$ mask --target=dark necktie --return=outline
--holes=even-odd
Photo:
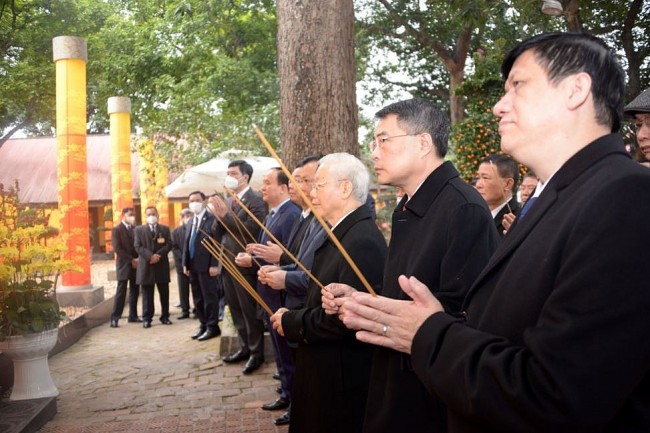
[[[191,236],[190,239],[189,246],[190,258],[193,259],[195,255],[195,249],[196,239],[198,231],[198,218],[196,215],[192,220]]]
[[[519,217],[519,218],[523,218],[530,210],[534,204],[538,197],[531,197],[524,205],[520,212]]]

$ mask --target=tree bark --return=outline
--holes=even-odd
[[[359,155],[358,132],[358,117],[356,99],[356,72],[354,52],[354,13],[352,0],[277,0],[278,29],[278,65],[280,80],[281,149],[284,162],[291,170],[300,159],[316,153],[346,152]]]

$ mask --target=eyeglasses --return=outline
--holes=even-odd
[[[638,119],[638,118],[633,120],[633,124],[634,124],[636,130],[638,131],[644,126],[648,128],[650,128],[650,117],[643,117],[645,118]]]
[[[337,182],[341,182],[346,180],[348,179],[338,179],[334,180],[317,182],[312,183],[312,190],[316,190],[317,191],[321,189],[326,185],[330,183]]]
[[[373,152],[378,148],[381,150],[383,147],[384,143],[390,139],[403,137],[410,136],[414,136],[419,135],[419,133],[417,134],[407,134],[391,136],[379,136],[373,139],[369,144],[369,148],[371,152]]]

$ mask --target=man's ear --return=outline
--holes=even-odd
[[[427,155],[431,152],[435,152],[436,151],[432,136],[428,133],[423,133],[418,136],[420,148],[423,153],[423,156]]]
[[[592,80],[590,75],[585,72],[581,72],[566,78],[568,89],[567,108],[574,110],[583,105],[589,97],[591,93]]]

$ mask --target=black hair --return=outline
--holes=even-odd
[[[566,33],[559,32],[542,34],[523,41],[509,52],[502,63],[501,70],[502,75],[506,80],[518,56],[531,49],[535,58],[546,71],[551,82],[556,84],[568,76],[577,73],[584,72],[590,75],[592,81],[591,90],[593,96],[596,114],[596,119],[599,124],[609,126],[612,132],[617,132],[620,128],[623,117],[623,113],[625,89],[625,74],[612,50],[599,39],[593,36],[582,33]]]
[[[193,195],[198,194],[200,195],[202,200],[204,201],[206,200],[206,196],[203,192],[199,191],[194,191],[189,194],[188,195],[188,199]]]
[[[376,119],[381,119],[393,114],[397,115],[398,125],[409,134],[429,133],[431,136],[439,157],[443,157],[447,154],[450,125],[448,116],[441,111],[433,102],[424,99],[414,98],[397,102],[389,105],[378,111],[375,115]]]
[[[250,183],[253,173],[253,168],[249,163],[244,160],[234,160],[229,163],[228,168],[234,167],[238,167],[242,175],[247,175],[248,177],[247,183]]]
[[[135,209],[132,207],[126,207],[122,209],[121,214],[124,215],[130,212],[135,212]]]
[[[519,167],[517,163],[511,158],[504,155],[490,154],[481,161],[480,164],[486,163],[488,164],[492,164],[495,166],[500,177],[505,178],[512,178],[514,182],[513,190],[515,190],[518,184],[519,178]]]

